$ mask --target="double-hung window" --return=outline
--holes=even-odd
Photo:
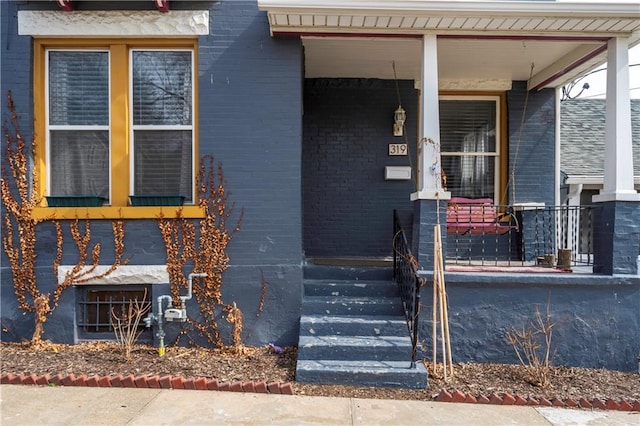
[[[175,196],[185,201],[186,216],[200,214],[195,210],[189,213],[190,205],[195,205],[195,174],[197,170],[196,91],[196,40],[130,40],[110,39],[102,40],[38,39],[35,45],[36,60],[35,75],[35,102],[36,134],[45,136],[37,140],[36,163],[39,180],[39,192],[42,196],[73,197],[85,196],[102,197],[105,205],[93,213],[97,217],[140,217],[157,215],[157,211],[131,206],[130,196]]]
[[[187,201],[192,201],[193,126],[192,65],[192,51],[131,50],[131,79],[132,83],[131,100],[133,142],[132,147],[134,160],[132,164],[133,184],[132,193],[136,195],[163,195],[168,194],[184,196]]]
[[[109,154],[110,146],[109,123],[109,51],[87,51],[49,50],[46,57],[48,70],[46,78],[48,88],[47,95],[48,106],[47,159],[49,175],[48,195],[62,196],[77,195],[88,195],[109,198]]]
[[[500,189],[501,181],[501,139],[502,135],[501,122],[501,96],[441,96],[439,104],[442,169],[446,176],[447,188],[454,196],[472,198],[491,198],[498,202],[502,194]]]

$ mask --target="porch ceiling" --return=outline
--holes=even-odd
[[[442,90],[469,89],[473,87],[490,89],[510,85],[512,80],[529,80],[533,68],[533,74],[539,78],[544,70],[554,69],[557,61],[577,50],[585,52],[590,52],[604,46],[605,42],[566,42],[562,43],[531,40],[494,40],[489,43],[485,40],[469,39],[440,39],[438,43],[438,63],[439,83]],[[394,79],[394,65],[398,79],[421,80],[421,41],[414,39],[305,38],[302,39],[305,49],[305,61],[306,77],[349,78],[349,77]],[[592,66],[597,65],[599,59],[595,58],[588,63]]]
[[[420,80],[421,37],[424,33],[438,35],[438,67],[441,89],[498,88],[512,80],[528,80],[531,88],[557,87],[606,61],[606,40],[615,36],[629,37],[631,46],[640,40],[640,9],[636,3],[626,0],[593,2],[570,0],[542,1],[448,1],[410,0],[406,1],[320,0],[258,0],[259,7],[267,12],[272,34],[302,36],[305,49],[306,77],[346,77],[393,78],[393,62],[399,78]],[[532,63],[533,75],[530,80]]]

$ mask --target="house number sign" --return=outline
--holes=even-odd
[[[406,156],[408,153],[407,144],[389,144],[389,148],[388,155],[391,156]]]

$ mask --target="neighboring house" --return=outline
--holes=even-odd
[[[575,215],[572,225],[580,232],[569,231],[575,238],[578,258],[589,259],[594,247],[593,231],[591,227],[590,212],[594,211],[590,206],[597,206],[592,199],[604,190],[604,150],[606,135],[606,99],[579,99],[564,100],[561,104],[561,137],[560,168],[561,172],[560,191],[561,204],[569,206],[569,211],[582,213]],[[634,186],[635,190],[640,190],[640,100],[631,98],[631,127]],[[640,265],[640,252],[638,254],[638,265]],[[634,253],[629,253],[631,261]]]
[[[586,205],[592,203],[591,197],[597,194],[603,189],[604,181],[604,154],[606,99],[584,99],[580,98],[563,101],[561,105],[561,171],[567,175],[563,183],[566,187],[570,205]],[[633,154],[633,168],[635,190],[640,190],[640,99],[631,99],[631,111]]]
[[[45,325],[45,339],[69,343],[109,336],[96,332],[98,299],[127,291],[130,298],[146,289],[155,311],[160,297],[169,294],[166,248],[158,230],[157,218],[178,216],[196,221],[203,216],[195,183],[199,157],[211,154],[222,163],[230,202],[244,211],[241,227],[228,246],[229,266],[224,275],[222,298],[244,311],[244,341],[251,345],[296,345],[302,332],[315,332],[301,323],[307,278],[323,278],[321,264],[338,264],[333,270],[362,280],[366,264],[384,264],[393,254],[393,210],[397,210],[423,274],[430,283],[435,258],[434,225],[444,220],[449,197],[486,198],[491,205],[559,205],[559,87],[606,61],[621,72],[609,74],[609,128],[601,154],[607,158],[604,189],[596,200],[601,208],[594,222],[594,274],[486,273],[446,272],[453,361],[517,362],[504,331],[532,317],[535,307],[549,302],[559,343],[555,363],[635,371],[640,350],[640,278],[636,261],[640,248],[640,196],[632,188],[628,103],[627,50],[639,41],[640,21],[635,4],[604,1],[370,1],[348,0],[94,1],[1,1],[2,50],[1,93],[12,91],[25,135],[33,129],[39,144],[34,164],[40,196],[97,195],[106,201],[96,207],[38,206],[33,215],[46,221],[38,225],[37,274],[45,292],[53,292],[59,280],[51,270],[56,257],[56,230],[49,220],[91,219],[91,242],[102,242],[103,263],[113,262],[112,218],[125,220],[124,256],[129,262],[104,279],[78,283],[63,293],[58,306]],[[14,298],[13,279],[3,250],[1,283],[2,340],[21,340],[33,331],[32,315],[22,315]],[[180,196],[184,206],[138,206],[129,196],[168,194]],[[420,342],[430,342],[430,287],[423,288]],[[68,268],[77,262],[70,237],[66,237],[61,265]],[[167,327],[167,341],[172,343],[181,328]],[[192,299],[187,313],[197,316],[197,306]]]

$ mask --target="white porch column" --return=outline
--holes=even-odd
[[[604,175],[604,188],[601,193],[593,197],[593,202],[620,201],[640,201],[640,195],[634,189],[632,144],[631,116],[629,79],[628,38],[618,38],[609,39],[607,49],[607,76],[605,146]]]
[[[439,115],[438,82],[437,35],[424,35],[422,43],[422,66],[420,106],[420,139],[418,143],[418,192],[411,194],[411,200],[424,199],[439,200],[450,200],[450,193],[443,190],[441,182]]]

